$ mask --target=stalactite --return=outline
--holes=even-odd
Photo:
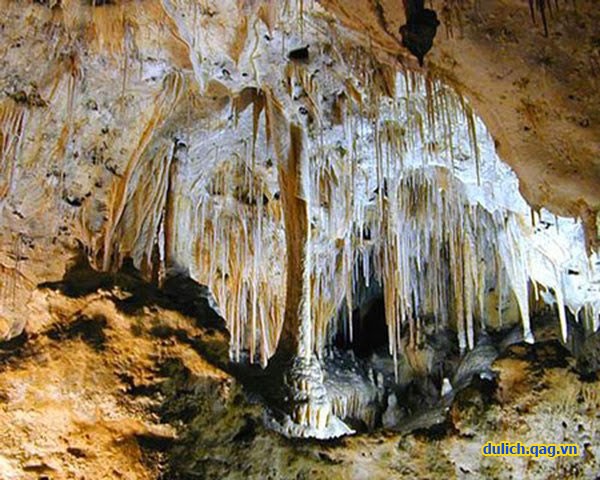
[[[548,34],[548,24],[546,14],[546,7],[551,5],[550,0],[546,4],[546,0],[529,0],[529,5],[531,17],[534,24],[536,23],[536,17],[535,12],[538,11],[541,18],[542,24],[544,28],[544,34],[547,38]]]
[[[64,123],[64,128],[66,132],[66,137],[63,144],[60,148],[61,154],[61,187],[59,191],[62,195],[66,173],[66,169],[68,168],[67,161],[70,146],[72,141],[75,103],[76,99],[77,87],[82,78],[82,73],[78,58],[75,54],[71,54],[67,61],[67,93],[66,116]]]
[[[102,257],[102,269],[107,270],[120,264],[120,258],[114,258],[114,237],[126,207],[133,175],[137,172],[137,168],[153,136],[155,130],[160,127],[165,118],[170,114],[180,97],[183,80],[179,74],[174,73],[165,78],[163,89],[155,102],[153,112],[150,117],[122,177],[113,185],[111,203],[109,207],[109,217],[105,228]]]
[[[143,165],[137,173],[137,179],[133,179],[136,186],[130,191],[127,206],[123,213],[123,225],[127,225],[126,229],[116,232],[120,240],[120,251],[122,255],[127,255],[141,259],[140,268],[144,271],[153,271],[152,258],[155,245],[164,244],[164,234],[159,236],[167,202],[167,194],[169,183],[169,174],[173,157],[173,145],[164,144],[159,147]],[[151,238],[156,238],[157,242],[153,243]]]
[[[199,11],[202,7],[196,3],[191,3],[191,12],[184,6],[180,5],[181,0],[162,0],[161,3],[165,13],[176,28],[174,33],[182,42],[186,47],[188,51],[189,59],[193,69],[195,79],[199,86],[201,92],[205,90],[207,82],[206,75],[207,72],[202,68],[203,52],[200,48],[204,46],[198,39],[198,33],[203,32],[202,23],[198,20],[201,15]],[[182,12],[187,12],[187,21],[184,13],[182,17]],[[191,20],[192,25],[187,24]]]
[[[15,104],[14,100],[7,100],[0,105],[0,202],[8,195],[11,189],[17,166],[18,159],[18,155],[22,141],[27,118],[26,109]]]

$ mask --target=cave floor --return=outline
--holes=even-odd
[[[0,476],[3,480],[54,479],[309,479],[472,478],[593,478],[600,470],[600,381],[579,379],[569,358],[554,362],[551,350],[546,357],[543,348],[518,345],[494,363],[499,383],[491,398],[474,388],[465,390],[453,403],[444,427],[405,434],[376,431],[329,442],[291,441],[263,427],[264,407],[228,372],[226,331],[214,323],[202,321],[202,312],[192,315],[187,299],[179,300],[141,284],[137,279],[122,275],[71,289],[58,285],[43,287],[37,301],[48,312],[48,323],[0,348]],[[487,440],[532,443],[578,443],[582,454],[575,458],[482,457],[480,449]]]

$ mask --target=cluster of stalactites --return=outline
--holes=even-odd
[[[280,202],[262,180],[266,160],[273,152],[255,145],[264,120],[264,137],[268,137],[266,117],[260,114],[265,98],[255,94],[253,124],[245,145],[253,146],[231,154],[232,169],[224,163],[201,167],[204,187],[185,192],[184,186],[197,181],[176,174],[178,162],[174,144],[153,139],[182,98],[183,83],[180,75],[170,74],[156,98],[152,112],[122,176],[113,183],[108,208],[108,218],[101,238],[86,239],[98,268],[117,268],[124,256],[132,256],[143,270],[156,270],[156,264],[173,260],[189,265],[192,276],[210,287],[231,331],[231,357],[237,361],[245,356],[264,365],[275,350],[283,320],[285,293],[285,240]],[[355,76],[338,84],[341,73],[322,70],[318,78],[329,75],[320,82],[310,81],[316,73],[310,70],[319,60],[286,69],[284,75],[295,76],[287,83],[300,87],[310,100],[310,113],[317,120],[310,129],[311,181],[311,209],[312,297],[313,349],[321,353],[330,339],[332,322],[343,303],[350,312],[357,276],[357,258],[363,271],[370,268],[369,259],[384,255],[374,247],[390,227],[371,220],[385,211],[383,191],[397,179],[407,151],[422,149],[424,164],[437,157],[441,137],[449,145],[447,159],[453,159],[453,136],[459,125],[473,125],[472,112],[459,97],[443,85],[412,74],[398,76],[393,68],[377,64],[361,52],[354,58],[338,58],[332,69],[351,64]],[[261,20],[292,16],[304,30],[304,3],[287,2],[283,12],[276,13],[276,2],[268,2],[267,11],[255,12]],[[191,18],[174,15],[185,10],[187,3],[175,1],[163,4],[182,32]],[[320,99],[325,96],[338,98],[332,115]],[[192,50],[200,48],[201,42],[185,35],[181,36]],[[194,63],[194,77],[200,82],[205,66]],[[473,129],[469,128],[473,150],[478,151]],[[244,130],[235,123],[226,128],[240,132]],[[289,108],[291,100],[278,99]],[[195,204],[183,212],[181,205]],[[316,30],[305,35],[322,35]]]
[[[409,344],[418,345],[421,319],[427,316],[444,325],[451,323],[456,327],[461,348],[474,346],[474,318],[483,322],[486,289],[500,282],[501,294],[511,286],[521,308],[526,337],[530,338],[525,264],[503,266],[499,253],[490,249],[500,241],[495,235],[507,219],[494,217],[474,201],[469,202],[453,174],[459,169],[466,180],[479,187],[481,169],[476,120],[470,106],[450,89],[436,82],[415,75],[407,74],[396,78],[397,101],[380,103],[375,122],[356,114],[365,110],[361,105],[347,108],[341,140],[334,147],[324,148],[322,141],[315,142],[311,162],[312,215],[314,224],[312,297],[313,301],[314,349],[320,353],[341,327],[350,341],[354,335],[351,318],[357,286],[374,278],[384,288],[391,353],[396,361],[402,347],[401,326],[409,326]],[[509,239],[503,239],[505,250],[514,251],[517,258],[522,260],[518,235],[520,231]],[[341,307],[344,313],[342,325],[330,320],[337,317]],[[513,273],[503,287],[502,281],[507,272]],[[454,165],[457,152],[462,165]]]
[[[197,220],[193,227],[193,255],[197,279],[209,286],[227,322],[231,337],[230,353],[233,360],[239,361],[243,358],[266,365],[268,358],[274,353],[283,321],[285,297],[285,240],[279,203],[272,198],[266,186],[257,179],[257,175],[242,158],[235,158],[224,164],[233,168],[221,168],[213,174],[208,190],[202,193],[194,216]]]
[[[455,327],[461,349],[474,346],[476,325],[484,326],[487,289],[496,288],[500,297],[511,290],[520,309],[526,339],[531,340],[528,304],[528,260],[522,237],[525,229],[518,213],[491,209],[470,197],[463,187],[476,188],[495,183],[496,156],[479,150],[483,127],[464,98],[442,83],[414,73],[397,74],[394,69],[361,60],[370,56],[357,54],[332,64],[352,66],[353,77],[338,84],[339,72],[320,71],[316,82],[310,65],[299,64],[285,70],[290,98],[277,98],[288,116],[297,98],[307,98],[308,139],[311,236],[311,309],[313,350],[320,355],[339,326],[335,321],[341,309],[347,311],[345,329],[352,338],[352,314],[357,287],[372,278],[384,287],[391,353],[396,360],[405,342],[419,346],[424,320]],[[242,134],[245,147],[235,151],[234,145],[222,145],[229,153],[209,167],[199,163],[191,177],[172,179],[174,193],[194,204],[185,223],[180,221],[179,198],[169,202],[167,189],[145,187],[137,180],[152,131],[158,127],[181,95],[179,81],[167,82],[138,147],[111,199],[109,219],[101,252],[103,268],[108,268],[122,252],[116,250],[116,238],[123,238],[118,247],[147,261],[153,254],[155,232],[177,238],[174,243],[187,243],[191,258],[183,254],[180,260],[190,265],[190,274],[210,287],[231,332],[231,357],[238,361],[245,357],[265,365],[275,350],[284,317],[286,266],[285,233],[277,188],[265,180],[266,164],[281,161],[264,140],[272,136],[263,113],[268,95],[282,95],[280,89],[246,89],[254,113],[236,111],[227,142]],[[171,179],[171,145],[166,145],[155,157],[155,176]],[[132,202],[144,207],[148,196],[156,208],[130,208]],[[331,113],[320,98],[335,98]],[[178,183],[200,185],[186,192]],[[202,162],[206,162],[206,148],[200,148]],[[137,227],[130,233],[123,227],[133,223]],[[152,215],[140,216],[138,212],[151,210]]]
[[[212,163],[206,156],[207,145],[196,145],[227,123],[216,120],[208,130],[191,130],[189,141],[195,172],[180,174],[176,141],[165,137],[195,89],[202,93],[214,71],[209,63],[208,27],[220,32],[222,14],[212,23],[200,4],[186,0],[163,1],[161,11],[172,19],[179,41],[188,46],[196,88],[191,89],[188,74],[176,69],[165,75],[162,84],[139,108],[130,155],[111,181],[102,229],[89,227],[88,202],[82,208],[79,238],[87,247],[96,267],[105,270],[118,268],[125,257],[132,257],[142,270],[158,270],[161,263],[180,262],[190,267],[191,276],[210,286],[231,332],[231,357],[237,360],[247,357],[264,365],[275,350],[284,316],[286,266],[285,236],[280,202],[272,180],[264,182],[267,162],[276,171],[278,159],[269,146],[257,145],[257,132],[267,131],[264,112],[267,91],[281,103],[287,121],[298,121],[298,110],[307,121],[310,186],[313,351],[320,353],[331,340],[341,308],[351,315],[358,287],[373,278],[384,286],[391,352],[396,359],[403,345],[402,329],[408,328],[408,343],[418,346],[424,319],[455,326],[461,348],[473,347],[476,327],[490,317],[483,295],[494,287],[500,296],[510,290],[518,302],[526,338],[530,340],[528,294],[530,277],[554,290],[564,337],[567,333],[561,273],[548,253],[554,277],[536,276],[523,236],[527,228],[519,213],[491,209],[468,196],[460,185],[493,185],[496,157],[481,151],[483,128],[468,103],[448,86],[416,73],[398,74],[395,67],[378,63],[374,54],[352,44],[350,35],[330,49],[330,25],[308,15],[314,6],[312,1],[222,2],[226,6],[246,12],[229,53],[233,61],[253,71],[252,82],[242,83],[255,113],[223,129],[224,150],[244,136],[246,147]],[[8,197],[22,174],[37,175],[32,166],[42,144],[28,140],[27,132],[44,113],[62,110],[59,105],[37,111],[26,107],[21,97],[0,103],[0,203]],[[62,196],[73,143],[80,86],[84,76],[82,60],[74,56],[65,61],[65,79],[58,85],[64,92],[64,126],[50,157],[59,166],[56,199]],[[135,29],[123,19],[126,8],[117,10],[95,9],[93,18],[98,45],[125,54],[121,86],[123,95],[135,79],[128,60],[133,51]],[[296,25],[311,45],[310,61],[290,62],[279,71],[266,44],[270,42],[285,56],[293,41],[289,25]],[[600,304],[581,303],[581,310],[595,330],[599,327]],[[272,30],[284,25],[276,35],[264,35]],[[347,320],[346,329],[352,337],[352,322]]]
[[[425,318],[457,328],[460,348],[474,347],[476,321],[484,325],[485,292],[498,284],[501,293],[511,288],[520,306],[526,338],[530,338],[527,275],[517,214],[493,215],[467,198],[454,174],[454,152],[469,155],[470,176],[474,184],[480,183],[479,153],[473,112],[458,96],[443,86],[408,76],[399,78],[400,101],[381,109],[382,120],[373,125],[349,107],[343,125],[333,132],[333,141],[319,135],[309,146],[310,164],[311,266],[311,307],[313,350],[321,355],[338,326],[334,321],[341,308],[348,312],[345,330],[353,337],[351,315],[355,290],[364,279],[375,278],[384,287],[391,353],[396,361],[403,345],[401,332],[406,325],[410,345],[420,344],[420,327]],[[275,350],[284,315],[285,283],[285,242],[279,201],[266,191],[258,166],[265,160],[248,153],[236,156],[237,167],[216,169],[206,194],[199,199],[195,260],[197,278],[211,287],[232,334],[231,355],[236,361],[245,356],[264,365]]]
[[[461,186],[447,169],[432,167],[406,171],[394,183],[390,177],[369,197],[361,196],[359,189],[350,189],[340,174],[338,180],[343,187],[337,189],[339,195],[349,195],[351,201],[345,204],[339,197],[322,212],[330,229],[314,246],[313,317],[315,332],[315,350],[320,351],[328,344],[338,328],[342,328],[351,341],[353,335],[351,318],[356,290],[372,280],[383,286],[390,352],[396,362],[406,342],[413,348],[421,343],[421,332],[424,322],[434,322],[436,326],[450,326],[456,329],[460,348],[474,348],[476,328],[485,328],[486,318],[490,318],[488,291],[495,290],[500,298],[512,291],[520,309],[526,339],[530,339],[528,280],[523,239],[518,214],[508,212],[494,216],[479,205],[469,203]],[[342,326],[331,321],[341,307],[344,312]],[[499,299],[493,318],[501,320],[503,301]],[[356,207],[362,214],[357,218],[351,211]],[[334,242],[325,240],[333,234]],[[406,328],[409,335],[402,335]]]
[[[518,300],[526,338],[530,338],[526,265],[518,263],[523,257],[523,242],[508,225],[516,221],[512,212],[501,218],[495,218],[479,206],[469,204],[459,185],[452,181],[447,172],[439,170],[429,171],[421,170],[402,179],[394,189],[388,189],[384,207],[384,216],[379,227],[381,237],[375,247],[373,271],[383,287],[391,354],[396,361],[403,347],[403,329],[408,327],[407,344],[413,348],[422,342],[420,333],[424,322],[435,322],[436,326],[455,326],[460,349],[474,348],[476,327],[485,328],[485,320],[488,316],[486,296],[490,288],[502,294],[505,281]]]

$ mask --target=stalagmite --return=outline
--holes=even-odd
[[[294,423],[307,429],[305,436],[337,436],[337,432],[328,433],[335,420],[332,413],[331,401],[325,389],[323,376],[320,363],[313,350],[313,327],[311,307],[311,276],[312,268],[310,213],[311,196],[308,158],[305,148],[304,132],[297,124],[289,123],[289,144],[286,160],[282,159],[279,169],[279,179],[286,236],[287,256],[286,302],[283,326],[275,357],[279,361],[284,360],[292,363],[285,374],[292,409],[291,416]],[[270,115],[277,115],[277,120],[281,121],[280,113],[271,101],[269,111]]]

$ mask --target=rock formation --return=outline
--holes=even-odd
[[[561,2],[418,1],[258,0],[193,1],[189,0],[97,1],[3,2],[0,77],[0,344],[17,369],[23,352],[58,348],[51,342],[93,338],[118,350],[121,343],[102,332],[128,336],[123,325],[151,314],[140,306],[178,312],[155,328],[139,325],[141,352],[159,337],[172,357],[200,355],[263,407],[263,424],[287,437],[335,438],[382,427],[404,434],[446,426],[468,396],[498,382],[493,366],[518,348],[537,350],[535,341],[559,343],[558,357],[572,356],[577,374],[592,380],[598,367],[597,337],[600,326],[600,168],[599,51],[597,26],[600,14],[590,0],[574,6]],[[151,434],[138,425],[133,435],[173,444],[172,432]],[[100,302],[103,322],[90,310],[83,301]],[[380,323],[366,318],[374,304],[380,305]],[[239,433],[243,437],[257,428],[253,417]],[[219,332],[218,349],[206,338],[214,328]],[[23,467],[6,460],[13,472]]]

